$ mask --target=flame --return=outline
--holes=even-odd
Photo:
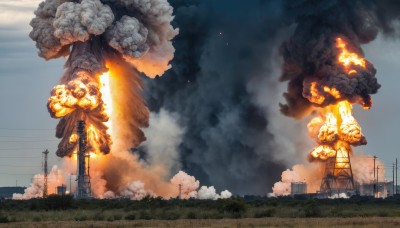
[[[111,94],[110,77],[110,71],[108,71],[99,76],[100,84],[100,91],[102,95],[102,100],[104,104],[105,110],[109,117],[110,115],[111,117],[112,109],[112,98]],[[110,126],[110,122],[107,122],[108,126],[109,128]]]
[[[328,145],[320,145],[313,149],[312,153],[311,151],[311,156],[315,158],[318,158],[322,160],[326,160],[327,159],[335,156],[336,154],[336,150],[330,146]]]
[[[336,88],[331,88],[327,86],[323,86],[323,91],[319,92],[317,82],[312,82],[310,88],[311,97],[307,97],[312,103],[320,105],[324,102],[326,98],[324,95],[330,95],[338,101],[337,103],[319,109],[319,116],[313,118],[307,126],[308,130],[310,136],[315,138],[319,145],[316,146],[310,153],[311,157],[323,160],[336,156],[335,167],[338,168],[346,168],[350,166],[349,161],[349,156],[352,151],[350,145],[356,145],[365,144],[366,142],[365,138],[361,132],[361,128],[352,113],[352,104],[346,100],[339,101],[343,98],[340,93]],[[356,66],[364,68],[366,67],[366,60],[357,54],[352,52],[347,49],[348,44],[341,38],[339,36],[336,40],[336,46],[339,50],[339,53],[337,61],[345,69],[346,73],[350,76],[357,74]]]
[[[339,91],[335,88],[331,88],[327,86],[324,86],[324,92],[328,93],[332,96],[337,99],[340,99],[341,97],[341,95]]]
[[[338,57],[338,61],[345,69],[349,75],[355,74],[358,72],[354,69],[350,69],[350,67],[355,66],[360,66],[363,68],[367,67],[366,66],[366,60],[355,53],[350,52],[347,48],[347,44],[344,40],[339,37],[336,40],[336,46],[340,51],[340,53]]]
[[[52,116],[56,118],[60,118],[66,116],[74,111],[79,108],[87,111],[91,111],[98,107],[101,103],[98,88],[98,84],[90,80],[90,78],[86,76],[84,72],[78,72],[77,75],[77,79],[70,81],[66,84],[56,85],[51,92],[51,96],[48,101],[48,107]]]
[[[323,95],[319,94],[317,87],[317,82],[311,82],[311,85],[310,90],[312,97],[311,95],[310,101],[313,103],[318,104],[322,104],[324,102],[325,98]]]

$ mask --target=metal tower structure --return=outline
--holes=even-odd
[[[321,184],[320,191],[329,195],[342,193],[346,193],[350,192],[355,191],[355,187],[351,165],[349,153],[342,149],[337,151],[335,158],[331,158],[327,160],[326,164],[325,175],[323,179]]]
[[[79,136],[78,148],[77,159],[78,164],[77,165],[77,187],[76,198],[80,199],[89,198],[91,197],[91,187],[89,171],[89,157],[87,151],[87,134],[85,121],[79,120],[77,124],[77,132]],[[86,161],[87,159],[88,166],[86,166]]]
[[[48,196],[48,156],[49,152],[47,149],[41,153],[43,153],[43,164],[44,178],[43,195],[44,198]]]

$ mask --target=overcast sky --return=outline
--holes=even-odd
[[[30,29],[29,22],[33,16],[33,12],[41,0],[0,0],[0,7],[0,147],[0,186],[6,186],[15,185],[18,179],[18,185],[28,186],[34,173],[40,173],[41,167],[41,152],[46,148],[50,150],[50,164],[58,164],[60,160],[54,154],[58,141],[54,136],[57,121],[49,117],[46,106],[49,93],[53,86],[57,84],[59,78],[63,72],[63,64],[65,59],[47,61],[38,57],[34,42],[28,36]],[[355,109],[355,115],[362,127],[363,132],[367,137],[368,145],[357,149],[358,153],[377,155],[388,167],[387,178],[391,180],[391,165],[396,156],[400,158],[397,142],[400,142],[400,120],[399,115],[400,111],[399,92],[400,78],[398,74],[400,67],[398,62],[400,55],[400,41],[395,39],[390,40],[380,38],[364,47],[367,59],[374,64],[378,71],[377,76],[382,86],[378,94],[373,96],[374,103],[371,110],[365,111],[357,107]],[[298,134],[307,134],[305,130]]]

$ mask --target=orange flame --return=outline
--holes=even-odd
[[[361,132],[361,128],[352,114],[352,105],[349,101],[345,100],[332,105],[320,109],[320,116],[314,117],[307,126],[309,131],[310,136],[315,138],[319,144],[310,153],[311,157],[325,160],[330,157],[336,157],[335,167],[339,168],[347,168],[343,166],[349,165],[349,155],[352,151],[350,145],[359,145],[365,143],[365,138]],[[347,49],[348,44],[340,37],[336,39],[336,46],[340,51],[337,59],[338,63],[342,65],[349,76],[357,73],[357,70],[353,68],[356,66],[364,68],[366,67],[366,60],[357,54],[352,52]],[[323,94],[320,94],[317,88],[317,82],[312,82],[310,88],[311,98],[308,99],[314,104],[322,104],[326,98]],[[337,99],[342,99],[340,92],[335,88],[324,86],[322,91]]]
[[[349,75],[351,75],[356,73],[358,72],[354,69],[350,69],[350,67],[355,66],[360,66],[364,68],[366,67],[366,63],[365,59],[359,56],[355,53],[350,52],[347,48],[347,44],[344,40],[339,37],[339,38],[336,39],[336,47],[340,49],[340,53],[338,57],[338,62],[342,64],[346,70]]]

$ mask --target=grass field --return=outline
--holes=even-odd
[[[115,221],[111,222],[107,221],[71,221],[49,222],[23,222],[11,223],[0,225],[0,227],[59,227],[124,227],[219,227],[290,227],[339,227],[343,228],[352,227],[400,227],[400,218],[376,217],[359,217],[357,218],[275,218],[262,218],[256,219],[252,218],[236,219],[206,219],[190,220],[186,219],[170,221],[162,220],[147,220],[125,221]]]
[[[400,227],[400,198],[385,199],[363,198],[339,199],[303,199],[281,198],[276,199],[258,198],[241,198],[237,197],[221,200],[164,200],[160,198],[152,198],[148,197],[139,201],[133,201],[125,199],[103,200],[94,199],[90,200],[74,200],[70,197],[51,196],[44,199],[35,199],[23,201],[8,200],[0,202],[0,226],[15,227],[353,227],[357,226],[370,227]]]

